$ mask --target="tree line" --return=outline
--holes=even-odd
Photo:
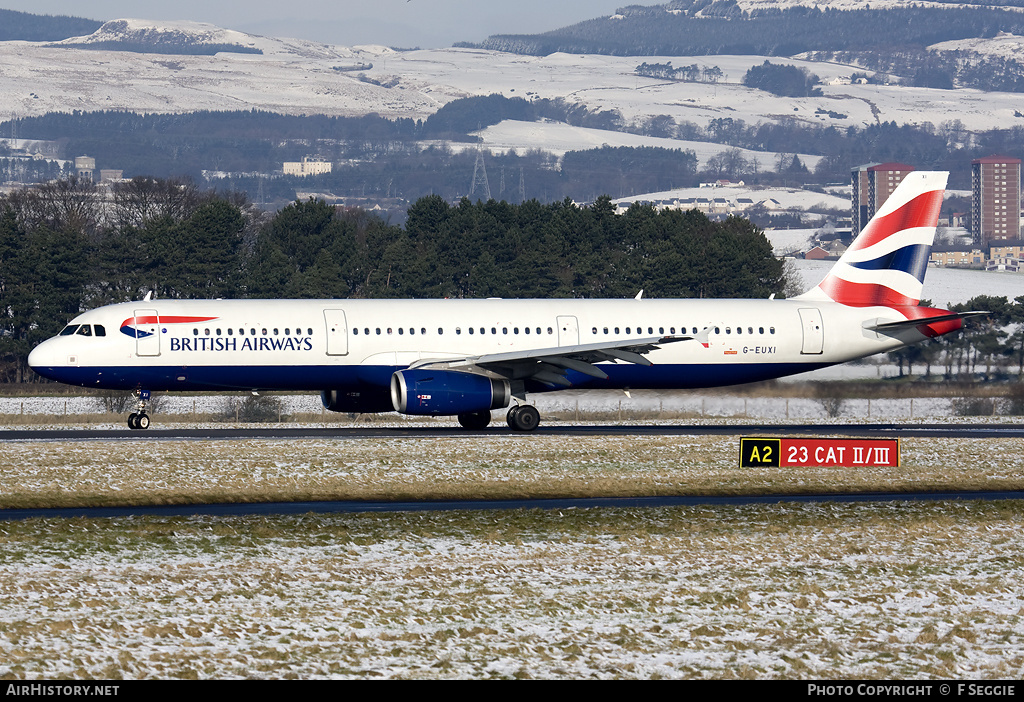
[[[620,216],[607,196],[582,208],[567,200],[550,203],[461,200],[453,205],[436,195],[419,199],[409,210],[404,228],[359,209],[338,209],[316,199],[295,202],[270,216],[236,192],[201,191],[189,181],[139,178],[114,185],[108,194],[91,183],[70,179],[12,193],[0,200],[0,381],[13,382],[32,377],[26,366],[27,353],[83,310],[110,303],[141,299],[150,290],[159,298],[427,298],[464,297],[632,297],[641,288],[652,297],[763,297],[784,291],[785,275],[762,232],[748,221],[734,217],[717,224],[698,212],[663,212],[636,204]]]
[[[980,377],[986,380],[999,380],[1014,377],[1019,381],[1024,379],[1024,294],[1011,300],[1004,296],[979,295],[963,303],[950,305],[949,309],[956,312],[989,311],[989,316],[971,319],[960,331],[942,336],[928,342],[890,353],[889,357],[899,365],[901,377],[906,364],[908,375],[914,365],[925,367],[925,378],[938,376],[946,380],[971,379]],[[930,301],[922,301],[921,305],[930,306]]]

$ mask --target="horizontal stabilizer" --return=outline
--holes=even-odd
[[[945,322],[964,319],[977,316],[983,316],[991,314],[989,311],[971,311],[959,313],[950,313],[942,315],[874,324],[866,324],[865,329],[881,333],[889,333],[916,328],[934,323]]]

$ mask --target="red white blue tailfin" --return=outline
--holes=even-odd
[[[921,172],[909,173],[866,226],[820,284],[796,299],[832,301],[851,306],[911,307],[918,305],[921,298],[926,270],[947,180],[948,172]]]

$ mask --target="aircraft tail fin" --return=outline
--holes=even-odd
[[[925,274],[948,176],[946,172],[915,171],[908,174],[817,287],[795,298],[820,301],[831,300],[850,306],[874,306],[909,307],[918,305],[922,295]]]

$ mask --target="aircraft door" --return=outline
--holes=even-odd
[[[160,339],[159,318],[158,311],[151,309],[134,310],[134,327],[136,339],[136,355],[141,356],[160,356]]]
[[[346,316],[344,310],[336,309],[325,309],[324,313],[327,335],[327,355],[348,355],[348,333]]]
[[[822,318],[820,310],[816,308],[800,308],[799,312],[801,320],[803,338],[801,354],[819,354],[823,353],[823,343],[824,339]]]
[[[579,337],[578,322],[576,316],[557,316],[556,320],[558,327],[558,344],[560,347],[565,346],[574,346],[579,344]]]

